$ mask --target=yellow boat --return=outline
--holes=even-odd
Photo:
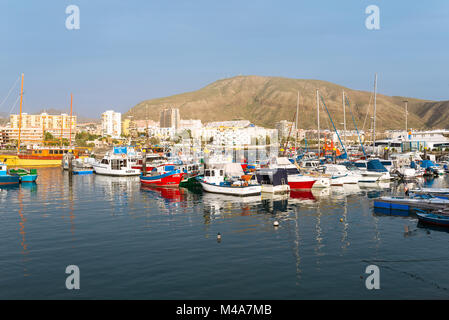
[[[0,154],[0,161],[12,167],[56,167],[61,166],[63,155],[69,152],[68,148],[50,148],[46,148],[34,149],[29,152],[18,154]],[[74,152],[75,158],[79,158],[82,154],[82,150],[75,149],[70,151]]]

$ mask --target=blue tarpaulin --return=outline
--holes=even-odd
[[[436,167],[435,163],[434,163],[430,160],[423,160],[421,166],[422,168],[426,169],[432,167]]]
[[[368,171],[383,172],[388,172],[388,171],[378,159],[372,159],[374,160],[369,160],[367,164],[367,169]]]

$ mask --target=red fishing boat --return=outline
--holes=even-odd
[[[176,165],[172,164],[167,164],[161,165],[155,167],[146,175],[141,175],[140,181],[144,185],[149,185],[161,187],[178,187],[183,178],[184,174]]]

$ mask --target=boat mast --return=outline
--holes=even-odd
[[[407,100],[403,101],[405,102],[405,123],[406,135],[406,139],[408,136],[408,102]]]
[[[73,95],[71,92],[71,97],[70,114],[70,120],[69,137],[69,144],[71,148],[72,145],[71,135],[72,123],[72,109],[73,99]]]
[[[296,119],[295,127],[296,131],[295,140],[295,150],[297,156],[298,154],[297,148],[298,132],[298,121],[299,105],[299,91],[298,89],[297,102]]]
[[[22,117],[22,112],[23,94],[23,90],[24,74],[22,73],[21,91],[20,104],[19,124],[19,129],[18,144],[17,151],[18,155],[20,153],[21,135]]]
[[[374,153],[375,148],[376,130],[376,111],[377,93],[377,73],[375,73],[374,90],[374,107],[373,124],[373,155]]]
[[[346,138],[346,124],[345,107],[345,93],[343,89],[342,97],[343,109],[344,125],[344,141],[345,147],[347,143]]]
[[[316,89],[317,108],[317,124],[318,130],[317,128],[318,134],[318,160],[320,157],[320,118],[319,101],[319,91],[320,90]]]

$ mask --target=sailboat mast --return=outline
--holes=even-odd
[[[22,73],[21,91],[20,104],[19,124],[19,129],[18,144],[17,151],[18,155],[20,153],[21,137],[22,116],[22,112],[23,96],[23,88],[24,78],[24,74]]]
[[[377,95],[377,73],[375,73],[374,90],[374,106],[373,125],[373,155],[374,153],[375,148],[376,132],[376,113]]]
[[[299,91],[298,89],[297,102],[296,119],[295,127],[296,131],[295,140],[295,150],[297,156],[298,154],[297,148],[298,132],[298,121],[299,105]]]
[[[70,120],[69,137],[69,142],[71,148],[72,145],[71,135],[72,123],[72,111],[73,99],[73,95],[71,92],[71,96],[70,113]]]
[[[319,101],[319,91],[320,90],[316,89],[317,108],[317,122],[318,140],[318,158],[320,158],[320,124],[320,118]]]
[[[346,124],[345,107],[345,93],[343,89],[342,97],[343,109],[344,125],[344,141],[345,147],[347,143],[346,138]]]

